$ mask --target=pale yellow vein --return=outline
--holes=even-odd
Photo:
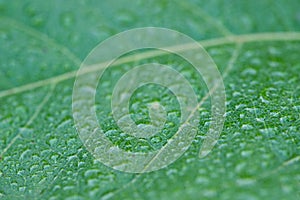
[[[211,47],[237,43],[249,43],[253,42],[274,41],[300,41],[300,32],[278,32],[276,33],[259,33],[253,34],[237,35],[229,36],[213,39],[198,41],[204,47]],[[23,92],[35,89],[36,88],[45,86],[50,84],[57,83],[76,77],[76,75],[80,75],[96,71],[105,67],[110,62],[105,62],[91,67],[84,71],[82,71],[82,74],[77,74],[77,71],[73,71],[69,72],[50,78],[27,84],[6,90],[0,92],[0,98]],[[135,55],[128,56],[120,59],[111,66],[115,66],[117,65],[135,61],[138,60],[150,58],[167,54],[162,51],[152,50],[154,51],[145,52]],[[172,47],[174,50],[179,52],[199,47],[193,43],[194,44],[189,44],[174,46]]]
[[[29,119],[25,125],[25,126],[22,127],[18,132],[13,138],[10,142],[3,150],[0,154],[0,157],[4,157],[3,156],[11,147],[17,140],[17,139],[21,137],[22,130],[21,130],[22,128],[26,128],[32,124],[33,122],[37,117],[46,103],[47,103],[51,96],[54,90],[55,86],[56,85],[52,85],[51,89],[49,90],[47,94],[43,99],[42,101],[38,106],[33,114]]]
[[[270,171],[255,179],[255,181],[258,181],[266,178],[286,168],[287,167],[297,163],[298,162],[300,162],[300,156],[295,156],[297,157],[294,157],[284,162],[276,168],[275,169]]]

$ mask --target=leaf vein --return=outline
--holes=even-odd
[[[55,87],[53,84],[51,88],[45,96],[42,101],[38,106],[33,114],[22,128],[26,128],[32,124],[33,122],[37,117],[41,111],[44,106],[48,101],[52,95]],[[4,157],[3,156],[13,145],[21,136],[22,131],[20,129],[17,134],[14,136],[10,142],[3,150],[0,154],[0,157]]]
[[[199,41],[200,44],[204,47],[211,47],[224,45],[229,44],[245,43],[275,41],[300,41],[300,32],[271,32],[267,33],[263,33],[249,34],[229,36]],[[31,90],[51,84],[59,83],[60,82],[76,77],[77,73],[77,70],[75,70],[50,78],[27,84],[6,90],[0,91],[0,98]],[[131,62],[142,59],[151,58],[157,56],[165,55],[160,51],[155,50],[146,52],[131,56],[128,56],[120,59],[111,66],[117,65]],[[81,73],[84,74],[94,72],[105,67],[110,62],[105,62],[107,63],[102,63],[92,66]],[[191,49],[196,48],[195,44],[187,44],[183,45],[177,46],[172,47],[177,51],[183,51]]]

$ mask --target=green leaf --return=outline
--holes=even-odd
[[[103,2],[80,0],[70,2],[19,0],[15,1],[0,1],[0,177],[0,199],[217,199],[300,199],[300,85],[300,13],[298,0],[276,1],[194,1],[167,1],[163,0],[143,1],[111,1]],[[155,26],[173,29],[188,35],[200,42],[214,60],[223,76],[226,89],[227,103],[226,120],[221,136],[212,152],[207,156],[200,159],[198,153],[206,134],[210,120],[210,101],[202,78],[195,73],[190,65],[177,56],[159,51],[135,52],[134,56],[124,55],[124,62],[114,64],[106,73],[103,79],[105,87],[97,89],[96,103],[98,120],[108,138],[116,145],[129,151],[147,151],[153,149],[160,149],[176,131],[180,112],[179,105],[174,96],[165,88],[152,85],[140,88],[131,98],[130,111],[136,123],[149,123],[149,112],[146,104],[159,100],[167,107],[168,115],[165,128],[158,136],[151,140],[128,139],[118,128],[111,115],[110,96],[114,85],[125,72],[132,67],[142,63],[155,62],[169,65],[181,72],[190,82],[198,96],[198,101],[205,100],[199,111],[201,121],[194,142],[182,157],[164,169],[144,174],[132,174],[116,171],[95,160],[80,140],[73,121],[72,104],[72,92],[77,70],[83,60],[97,44],[112,35],[133,27]]]

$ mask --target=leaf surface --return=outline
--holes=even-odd
[[[0,176],[0,199],[180,199],[300,199],[300,123],[299,119],[300,103],[300,56],[300,4],[298,0],[278,1],[193,1],[109,1],[105,2],[91,1],[75,1],[69,3],[58,1],[16,1],[0,1]],[[92,48],[105,39],[112,35],[133,27],[156,26],[174,29],[190,36],[201,43],[216,63],[224,79],[227,99],[226,121],[221,136],[212,152],[206,157],[199,159],[198,153],[208,128],[210,117],[210,102],[208,98],[198,110],[201,120],[197,134],[191,146],[182,157],[165,169],[145,174],[131,174],[115,171],[96,161],[79,139],[72,117],[72,91],[77,69]],[[137,57],[132,57],[122,64],[116,64],[108,70],[103,79],[105,87],[99,86],[96,101],[98,120],[108,138],[115,144],[127,150],[143,151],[161,148],[178,128],[179,104],[167,89],[152,85],[139,89],[132,98],[133,102],[130,106],[132,117],[137,123],[149,123],[147,103],[159,100],[166,105],[169,113],[165,128],[159,136],[148,140],[131,140],[127,142],[128,137],[119,130],[111,115],[109,98],[115,83],[130,67],[143,63],[154,62],[171,65],[185,76],[191,83],[198,96],[199,102],[206,97],[207,91],[201,77],[197,76],[190,65],[172,54],[153,53],[150,49],[149,56],[143,57],[143,52],[136,52]],[[162,97],[152,91],[159,91]]]

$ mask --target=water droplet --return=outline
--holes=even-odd
[[[74,190],[74,186],[66,186],[62,188],[64,189],[62,190],[68,191],[66,190],[71,190],[69,191]]]
[[[126,26],[131,25],[129,24],[135,20],[135,18],[134,14],[128,11],[124,10],[119,12],[118,13],[117,19],[121,26]]]
[[[259,132],[263,134],[269,136],[274,134],[271,133],[274,133],[274,129],[272,128],[267,128],[263,129],[259,129]]]
[[[242,95],[241,94],[240,92],[235,92],[237,91],[233,92],[233,97],[237,97]]]
[[[51,156],[51,159],[56,162],[56,161],[59,156],[60,155],[55,154]]]
[[[250,63],[257,66],[260,66],[262,62],[261,61],[261,60],[257,58],[254,58],[250,60]]]
[[[249,75],[256,75],[257,73],[257,71],[256,70],[252,68],[247,68],[249,69],[245,69],[242,73],[242,75],[246,76]]]
[[[166,172],[167,176],[169,176],[169,177],[174,175],[178,172],[177,169],[171,169]]]
[[[104,194],[101,198],[102,200],[106,200],[111,199],[112,196],[113,198],[114,194],[113,192],[108,192],[110,193]]]
[[[259,109],[257,108],[245,108],[245,110],[249,112],[254,114],[259,112]]]
[[[71,156],[70,156],[67,158],[68,162],[72,161],[73,160],[77,160],[78,159],[77,155],[73,155]]]
[[[243,124],[245,125],[242,125],[241,129],[245,130],[249,130],[253,129],[253,126],[248,124]]]
[[[280,119],[280,123],[284,124],[288,122],[288,118],[286,117],[281,117]]]
[[[44,25],[45,23],[45,21],[44,16],[40,15],[36,15],[33,19],[32,17],[31,23],[32,21],[33,26],[38,27],[40,27]]]
[[[238,104],[240,105],[236,105],[235,108],[236,110],[240,108],[243,108],[247,105],[243,104]]]
[[[272,72],[271,75],[277,77],[285,77],[286,73],[278,71],[274,71],[276,72]]]
[[[100,171],[101,170],[95,169],[90,169],[92,170],[87,170],[84,174],[84,175],[86,178],[97,175]]]
[[[188,158],[186,161],[187,164],[194,162],[196,160],[194,156],[193,158]]]
[[[19,192],[24,192],[26,189],[26,187],[22,186],[23,187],[19,187]]]
[[[270,116],[274,117],[278,117],[279,115],[279,113],[277,112],[270,112]]]
[[[260,95],[260,100],[264,103],[269,104],[269,101],[265,99],[261,96]]]
[[[98,25],[100,26],[95,27],[91,30],[91,34],[95,36],[96,38],[102,40],[100,39],[105,39],[109,37],[115,33],[116,31],[112,29],[114,28],[112,28],[107,26],[102,25]],[[110,94],[109,96],[111,96]]]
[[[29,17],[30,17],[32,25],[38,27],[44,25],[45,21],[45,16],[44,16],[38,12],[38,9],[33,6],[29,4],[28,4],[26,5],[25,5],[23,9],[24,9],[24,13]]]
[[[23,128],[19,128],[19,131],[21,135],[25,138],[30,138],[31,137],[33,133],[33,129],[28,128],[24,127]]]
[[[58,138],[53,138],[49,140],[49,144],[52,146],[56,145],[58,140],[56,139]]]
[[[5,197],[5,194],[2,192],[0,192],[0,198]]]
[[[275,47],[269,47],[268,50],[271,55],[280,55],[280,51]]]
[[[237,179],[236,181],[239,186],[253,185],[256,181],[255,180],[255,179],[248,178],[244,178],[242,179]]]
[[[72,26],[74,24],[75,20],[75,19],[74,15],[70,12],[64,12],[66,13],[62,13],[60,17],[60,22],[63,26],[67,28],[68,27]]]
[[[20,159],[22,160],[30,157],[31,153],[31,151],[32,150],[28,149],[26,150],[20,155]]]
[[[235,171],[239,173],[245,168],[246,168],[246,163],[241,163],[239,164],[235,167]]]
[[[67,197],[66,200],[82,200],[85,199],[80,196],[76,195],[75,195],[73,196]],[[74,188],[74,187],[73,186],[73,188]]]
[[[210,189],[206,189],[202,191],[202,193],[205,197],[210,198],[216,199],[217,194],[218,194],[216,190]]]
[[[274,67],[274,68],[279,66],[280,64],[278,62],[274,61],[271,61],[267,63],[272,67]]]
[[[242,151],[241,154],[243,157],[247,157],[251,156],[253,152],[251,151]]]
[[[293,106],[293,109],[296,111],[300,111],[300,105],[296,105],[298,106]]]
[[[25,5],[23,9],[24,9],[25,14],[27,14],[27,16],[32,17],[34,17],[36,15],[37,11],[36,10],[32,5],[28,4],[26,5]]]
[[[39,167],[40,166],[35,164],[31,166],[30,169],[30,173],[35,173],[33,172],[39,168]]]
[[[239,132],[235,132],[233,135],[233,137],[238,137],[242,135],[243,134]]]
[[[256,118],[256,121],[264,123],[265,121],[265,119],[263,118]]]
[[[161,143],[162,139],[162,138],[158,136],[155,136],[151,138],[151,143],[158,144],[156,143]]]
[[[205,184],[209,183],[209,182],[208,178],[204,177],[197,177],[196,179],[196,183],[199,184]]]

